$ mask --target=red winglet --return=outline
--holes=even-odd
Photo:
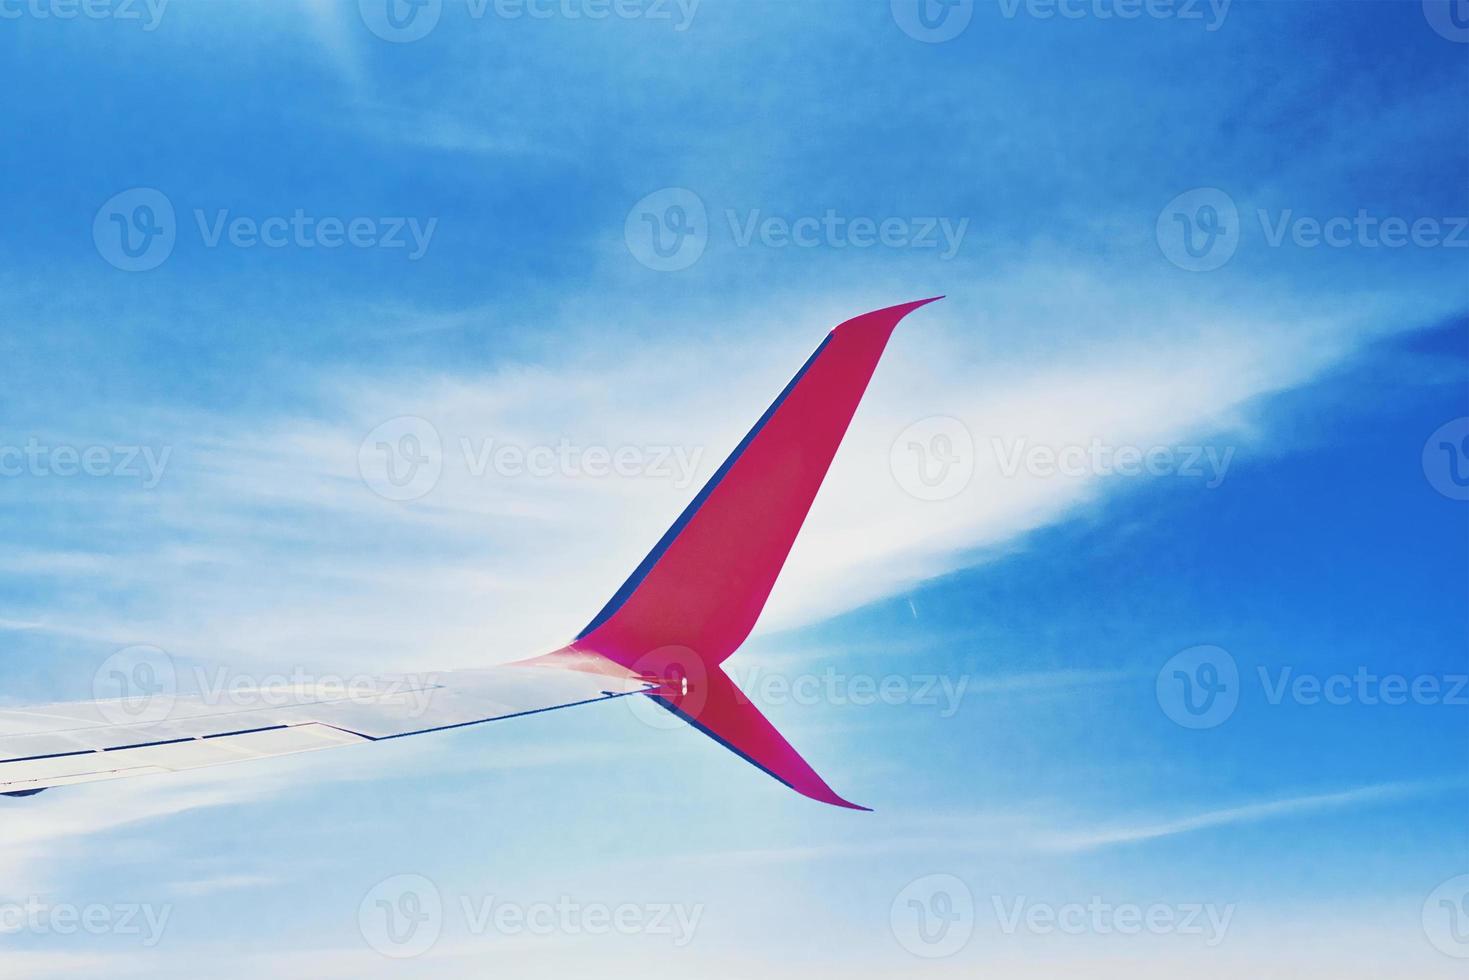
[[[652,695],[653,700],[784,784],[811,799],[841,807],[870,812],[870,808],[855,804],[838,796],[723,671],[716,667],[709,675],[702,691],[692,685],[687,694],[669,691]]]
[[[661,685],[654,699],[798,792],[824,802],[863,810],[836,795],[718,667],[742,644],[757,620],[895,326],[908,313],[934,299],[893,306],[848,320],[834,329],[642,563],[569,648],[541,662],[566,664],[566,652],[594,653]]]

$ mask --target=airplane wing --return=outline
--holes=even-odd
[[[286,688],[230,691],[227,699],[192,695],[67,703],[0,711],[0,796],[29,796],[45,788],[138,775],[180,771],[437,731],[607,700],[652,689],[650,684],[630,678],[571,670],[551,670],[520,664],[432,675],[428,680],[386,678],[345,689],[315,691]]]
[[[494,668],[444,673],[427,682],[385,682],[381,690],[305,694],[278,705],[265,699],[247,707],[182,697],[144,703],[101,701],[0,711],[0,795],[27,796],[47,788],[90,781],[189,769],[424,733],[627,696],[645,696],[802,795],[837,806],[866,810],[838,796],[736,686],[720,666],[743,643],[761,612],[894,328],[905,315],[933,300],[923,300],[858,316],[835,327],[737,447],[594,619],[569,645],[550,654]]]

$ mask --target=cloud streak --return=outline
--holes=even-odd
[[[1141,843],[1182,835],[1261,822],[1388,804],[1430,795],[1450,787],[1464,785],[1458,781],[1379,783],[1336,792],[1291,796],[1205,811],[1181,817],[1099,827],[1093,829],[1039,835],[1034,842],[1039,850],[1073,853]]]
[[[589,618],[708,476],[835,317],[809,313],[772,328],[755,304],[714,328],[698,350],[668,337],[631,356],[585,346],[563,362],[505,361],[490,369],[388,376],[369,371],[321,375],[306,399],[316,411],[237,417],[177,409],[166,423],[155,410],[133,422],[151,438],[176,447],[169,474],[156,490],[68,486],[70,539],[109,539],[109,552],[51,545],[41,526],[0,570],[1,575],[44,574],[57,585],[42,602],[16,604],[5,617],[15,626],[119,643],[148,642],[194,657],[371,670],[447,668],[503,660],[560,645]],[[994,445],[1085,446],[1094,440],[1142,448],[1204,442],[1273,453],[1256,399],[1305,382],[1363,342],[1370,316],[1286,322],[1263,309],[1181,334],[1165,315],[1149,324],[1094,319],[1096,333],[1070,353],[1038,363],[1028,350],[991,351],[1003,338],[961,300],[925,310],[903,325],[834,465],[759,626],[764,631],[806,624],[912,588],[1089,506],[1131,479],[1099,472],[1068,476],[1006,471]],[[648,475],[594,478],[571,472],[508,476],[484,468],[486,446],[556,447],[674,447],[698,463],[694,484]],[[374,494],[358,467],[369,432],[395,415],[427,419],[441,441],[442,475],[423,498],[399,503]],[[911,425],[936,415],[959,419],[974,441],[974,476],[951,500],[921,501],[904,489],[892,446]],[[1131,287],[1091,280],[1089,301],[1106,306]],[[813,304],[860,313],[860,297]],[[1031,334],[1057,310],[1023,320]]]

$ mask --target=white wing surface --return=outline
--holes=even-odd
[[[595,674],[522,665],[505,666],[437,674],[430,682],[386,678],[347,689],[317,691],[281,688],[199,695],[82,702],[0,710],[0,795],[29,795],[46,788],[134,775],[185,770],[442,730],[620,697],[650,689],[646,683]]]

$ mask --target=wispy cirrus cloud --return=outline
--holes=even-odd
[[[1339,810],[1352,810],[1413,800],[1464,785],[1460,780],[1378,783],[1335,792],[1286,796],[1166,818],[1143,819],[1123,824],[1109,822],[1087,829],[1039,834],[1033,841],[1038,850],[1071,853],[1135,844],[1176,836],[1275,820],[1283,820]]]
[[[1057,800],[1010,808],[957,812],[895,815],[884,834],[824,843],[719,851],[685,855],[684,860],[737,867],[750,862],[775,864],[866,858],[916,853],[1005,855],[1026,854],[1041,858],[1095,852],[1190,834],[1222,832],[1258,823],[1304,819],[1324,813],[1345,812],[1410,803],[1464,787],[1462,778],[1369,784],[1326,793],[1288,793],[1240,804],[1186,812],[1139,814],[1121,822],[1114,815],[1074,813],[1059,821],[1055,813],[1067,805]]]
[[[695,492],[835,318],[815,309],[860,312],[858,299],[822,301],[775,328],[755,308],[735,312],[695,350],[669,338],[625,357],[584,345],[563,362],[518,360],[488,370],[384,375],[369,371],[327,373],[304,400],[314,411],[244,416],[155,408],[137,416],[136,431],[175,450],[155,490],[67,483],[68,547],[51,548],[43,526],[30,527],[0,574],[43,574],[56,585],[88,583],[88,589],[51,589],[44,601],[18,602],[6,617],[14,625],[71,636],[154,643],[192,656],[394,669],[453,667],[504,659],[560,644],[583,624]],[[843,447],[760,624],[766,630],[809,623],[909,589],[1075,512],[1132,478],[1099,470],[1066,475],[1015,468],[1016,453],[1106,445],[1164,449],[1203,444],[1228,461],[1279,451],[1257,399],[1308,381],[1380,331],[1392,329],[1369,310],[1299,318],[1283,304],[1180,331],[1160,301],[1142,322],[1124,313],[1117,295],[1134,287],[1091,279],[1071,311],[1118,302],[1071,351],[1037,362],[1025,337],[1068,315],[1056,307],[1002,324],[984,306],[1012,308],[1032,277],[1023,275],[982,304],[964,296],[922,311],[902,326]],[[362,460],[384,450],[370,441],[383,420],[408,416],[431,426],[436,480],[420,498],[387,500],[363,478]],[[916,498],[899,439],[926,439],[932,418],[957,419],[973,475],[942,500]],[[631,475],[591,477],[558,463],[543,473],[497,471],[494,452],[631,449],[646,466]]]

